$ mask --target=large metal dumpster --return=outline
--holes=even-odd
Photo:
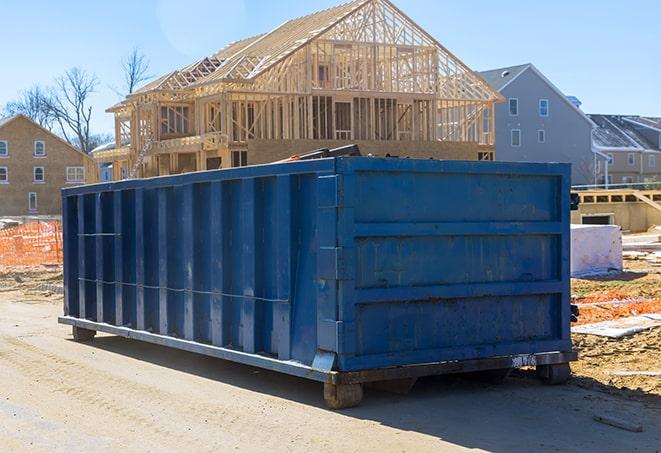
[[[568,378],[568,362],[575,359],[570,340],[569,259],[569,165],[541,164],[357,158],[335,158],[240,168],[70,188],[63,191],[65,304],[61,323],[73,325],[75,340],[91,339],[97,330],[266,368],[325,382],[324,395],[331,408],[356,405],[362,397],[362,383],[389,380],[407,383],[422,375],[535,366],[552,383]]]

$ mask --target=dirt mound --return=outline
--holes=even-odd
[[[653,373],[661,371],[661,327],[621,338],[611,338],[592,335],[573,334],[574,348],[578,351],[580,360],[572,364],[573,371],[578,377],[578,384],[586,387],[599,385],[637,392],[645,392],[661,396],[661,375],[647,375],[643,373]]]

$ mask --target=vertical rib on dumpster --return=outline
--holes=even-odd
[[[256,316],[256,302],[252,297],[255,296],[255,248],[256,244],[255,211],[256,204],[255,197],[255,178],[247,178],[242,180],[240,197],[242,250],[242,255],[240,259],[242,266],[241,271],[243,284],[241,294],[248,297],[240,299],[241,310],[242,344],[244,352],[256,352],[257,345],[255,320]]]
[[[122,219],[122,211],[123,207],[122,200],[122,191],[116,190],[113,194],[113,204],[114,246],[115,286],[114,284],[115,300],[115,315],[116,323],[119,327],[124,325],[123,300],[123,242]]]
[[[181,245],[183,249],[184,279],[184,314],[183,335],[186,340],[194,340],[194,299],[192,291],[193,287],[194,234],[193,223],[194,223],[193,208],[194,199],[193,194],[193,186],[190,184],[180,188],[183,192],[183,203],[181,206],[182,211],[181,214],[183,231]]]
[[[96,283],[96,311],[97,315],[96,320],[99,322],[105,322],[103,315],[104,311],[103,306],[104,302],[103,298],[104,294],[104,249],[103,245],[104,237],[102,234],[104,233],[103,226],[103,211],[102,200],[103,192],[98,192],[95,197],[95,232],[96,264],[96,273],[95,277]]]
[[[143,189],[139,188],[134,191],[135,203],[135,260],[136,267],[135,272],[136,288],[135,292],[136,296],[136,329],[141,330],[145,330],[145,314],[144,291],[144,267],[145,263],[144,230],[144,196]]]
[[[224,235],[225,229],[223,211],[224,204],[223,189],[223,184],[217,181],[210,184],[209,212],[209,227],[210,239],[208,245],[211,251],[210,262],[210,272],[211,290],[215,293],[211,296],[210,305],[210,333],[211,343],[216,346],[222,346],[226,344],[228,333],[225,328],[225,324],[229,321],[225,305],[225,301],[222,295],[224,288]]]
[[[158,274],[159,280],[158,303],[158,332],[163,335],[168,335],[168,262],[168,230],[167,226],[168,220],[168,202],[167,198],[168,192],[168,188],[158,188],[158,235],[159,251]]]
[[[275,327],[278,341],[277,346],[278,359],[288,360],[290,356],[291,302],[291,241],[292,235],[291,220],[291,175],[281,175],[276,178],[276,189],[277,241],[275,249],[276,255],[276,271],[277,297],[280,301],[275,308],[277,323]]]

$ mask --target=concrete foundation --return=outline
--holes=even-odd
[[[598,216],[609,217],[609,223],[613,225],[617,225],[621,227],[622,231],[634,233],[644,232],[655,225],[661,225],[661,212],[650,206],[641,202],[614,202],[610,203],[579,204],[579,210],[571,212],[571,222],[574,224],[581,224],[585,223],[585,217],[594,216]]]

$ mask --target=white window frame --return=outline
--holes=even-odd
[[[550,112],[550,103],[548,99],[547,99],[541,98],[543,99],[539,99],[538,108],[538,112],[540,117],[548,117]],[[545,102],[546,104],[546,114],[542,114],[542,103]]]
[[[518,117],[519,115],[519,99],[517,98],[508,98],[508,112],[509,116]],[[513,101],[515,101],[516,105],[516,113],[512,114],[511,103]]]
[[[45,158],[46,156],[46,145],[45,141],[41,140],[36,140],[35,139],[34,144],[33,154],[35,158]],[[43,148],[43,154],[38,154],[37,151],[37,146],[38,144],[42,144]]]
[[[632,184],[635,182],[633,176],[622,176],[622,183],[625,184]]]
[[[0,166],[0,170],[4,170],[5,174],[5,180],[0,180],[0,184],[9,184],[9,174],[8,167],[4,166],[2,166],[1,168]]]
[[[614,162],[614,157],[612,153],[608,153],[607,155],[609,159],[607,161],[609,165],[612,165]]]
[[[653,168],[657,167],[656,166],[656,155],[654,154],[650,154],[648,157],[648,167]]]
[[[538,129],[537,132],[538,143],[546,143],[546,134],[545,129]],[[540,134],[541,132],[541,136]]]
[[[634,166],[636,165],[635,158],[635,153],[628,153],[627,156],[627,162],[629,166]]]
[[[9,156],[9,142],[5,140],[0,140],[0,143],[4,144],[5,149],[5,153],[0,154],[0,158],[8,158]]]
[[[85,168],[82,166],[67,166],[65,172],[65,179],[67,184],[75,184],[84,183],[85,181]],[[82,170],[82,179],[73,178],[72,180],[70,177],[70,171],[76,171],[78,170]],[[75,174],[74,172],[74,176],[76,176]]]
[[[28,212],[33,213],[39,212],[38,211],[38,194],[35,192],[28,192]],[[35,205],[34,203],[34,208],[31,207],[31,199],[34,194]]]
[[[45,179],[45,168],[42,166],[36,166],[34,167],[33,168],[33,183],[36,184],[45,184],[46,180]],[[41,169],[42,179],[38,180],[36,177],[37,170],[38,170]]]
[[[512,147],[521,147],[522,137],[521,129],[513,129],[511,130],[510,139],[510,143]],[[516,132],[518,132],[518,144],[515,145],[513,140],[515,131]]]

